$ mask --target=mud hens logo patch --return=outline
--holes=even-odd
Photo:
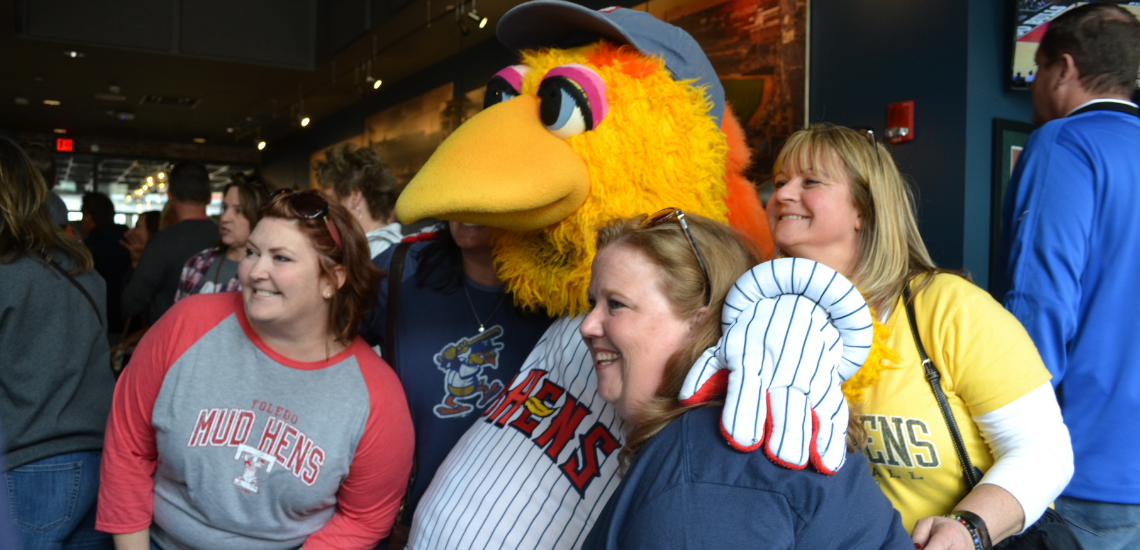
[[[471,338],[462,338],[445,346],[433,357],[437,368],[445,373],[445,394],[441,403],[432,408],[434,413],[439,418],[462,417],[477,409],[481,409],[502,390],[503,384],[499,379],[490,379],[488,369],[497,369],[499,353],[505,346],[498,340],[504,335],[504,329],[497,325]]]
[[[257,415],[254,410],[230,408],[210,408],[200,410],[187,444],[187,448],[214,447],[232,447],[236,449],[233,459],[241,462],[243,469],[242,473],[233,479],[233,485],[248,493],[259,493],[258,476],[263,469],[265,474],[272,472],[275,465],[282,467],[307,486],[312,486],[317,480],[326,458],[325,450],[292,424],[298,417],[285,411],[283,417],[269,416],[261,430],[257,445],[253,447],[247,443],[257,419]],[[262,404],[261,410],[267,409],[265,402],[254,401]]]

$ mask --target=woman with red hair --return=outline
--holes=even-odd
[[[247,548],[272,549],[371,548],[390,531],[412,464],[412,426],[402,388],[394,373],[356,333],[382,273],[371,264],[365,235],[341,206],[309,191],[276,193],[261,209],[238,270],[243,292],[195,295],[178,302],[143,338],[117,387],[108,430],[96,528],[115,534],[117,548]]]

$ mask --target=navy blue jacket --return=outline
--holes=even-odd
[[[899,517],[870,475],[867,461],[860,452],[848,453],[844,467],[832,477],[807,470],[795,471],[776,466],[760,451],[742,454],[729,447],[719,432],[720,408],[701,408],[682,414],[649,440],[638,454],[586,539],[583,549],[684,548],[744,548],[824,550],[829,549],[886,549],[913,550],[914,546]]]

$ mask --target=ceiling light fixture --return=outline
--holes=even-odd
[[[63,51],[64,55],[71,58],[81,58],[85,57],[85,53],[73,50]]]
[[[257,145],[258,150],[264,150],[266,146],[266,142],[264,141],[259,141]]]
[[[365,82],[371,84],[374,90],[378,89],[382,83],[382,79],[376,78],[372,75],[372,60],[370,59],[366,64],[366,75]]]
[[[300,125],[303,127],[307,127],[308,126],[310,122],[310,118],[306,116],[302,117],[300,121]]]
[[[58,106],[62,103],[61,102],[57,100],[46,99],[42,101],[44,105],[54,106]]]
[[[478,23],[478,28],[483,29],[488,22],[488,17],[481,17],[474,9],[466,15]]]

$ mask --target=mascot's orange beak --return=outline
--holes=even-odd
[[[402,192],[395,207],[400,222],[410,223],[429,217],[489,226],[514,231],[529,231],[549,226],[565,218],[585,202],[590,188],[589,171],[585,162],[566,141],[550,133],[541,123],[538,98],[533,95],[522,95],[488,108],[465,122],[444,141]]]

